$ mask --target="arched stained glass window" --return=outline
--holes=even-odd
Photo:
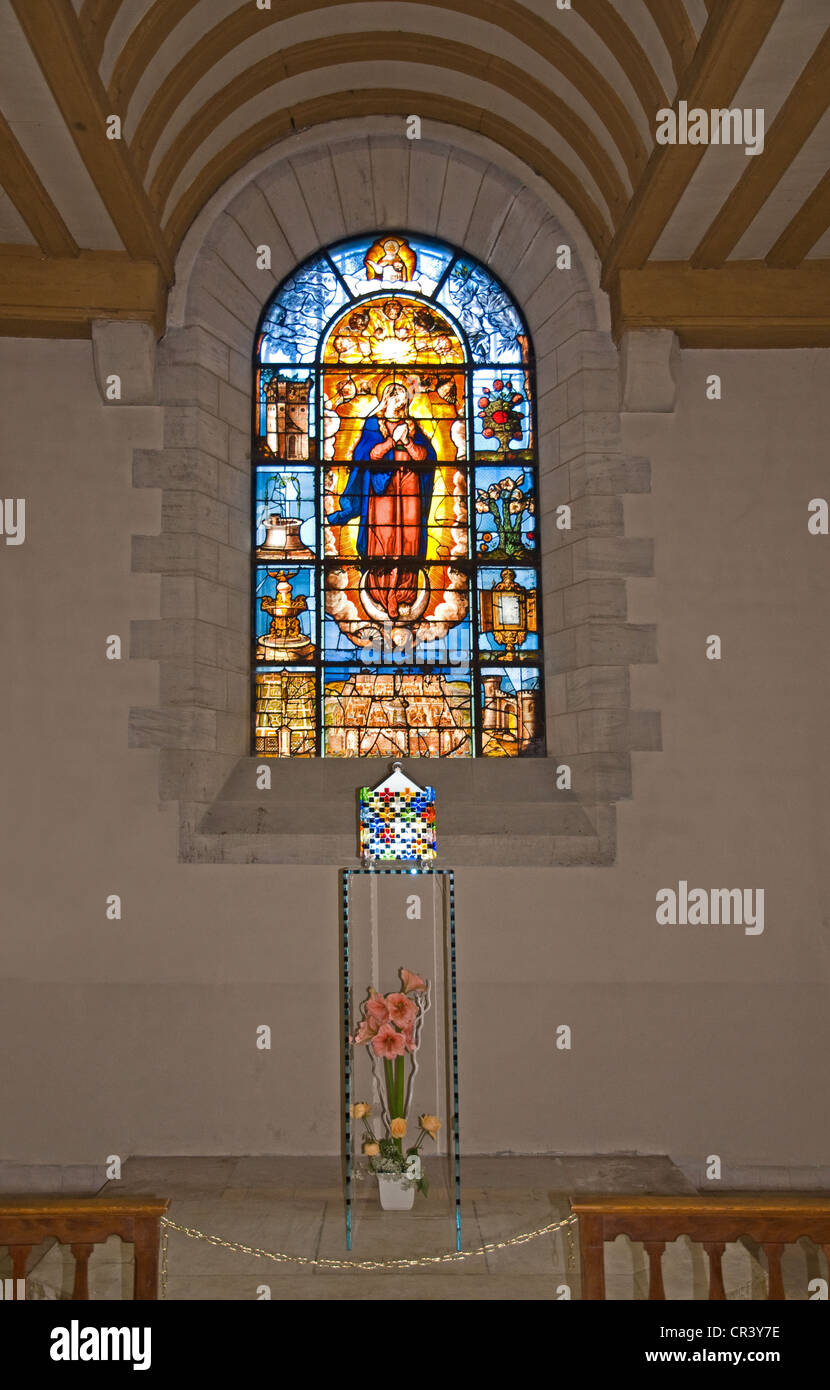
[[[504,287],[479,263],[450,246],[417,236],[385,233],[338,244],[308,260],[280,287],[265,309],[256,343],[254,407],[254,752],[263,757],[431,756],[544,756],[544,736],[532,353],[527,327]]]

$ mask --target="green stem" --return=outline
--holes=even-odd
[[[395,1097],[394,1116],[403,1118],[404,1112],[404,1057],[397,1057],[394,1064],[395,1072]],[[403,1141],[399,1138],[396,1142],[400,1154],[403,1155]]]
[[[390,1119],[394,1118],[395,1114],[394,1102],[395,1100],[395,1089],[393,1067],[391,1059],[385,1058],[384,1063],[386,1081],[387,1099]]]

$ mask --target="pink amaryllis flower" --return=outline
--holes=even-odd
[[[424,979],[417,974],[405,968],[401,968],[400,973],[405,994],[426,990],[426,983]]]
[[[354,1040],[355,1043],[361,1045],[370,1042],[376,1035],[380,1026],[376,1020],[369,1018],[361,1022]]]
[[[405,1041],[403,1033],[397,1031],[391,1023],[384,1023],[372,1041],[372,1048],[377,1056],[392,1060],[403,1055],[405,1048]]]
[[[417,1046],[415,1039],[415,1029],[413,1025],[402,1030],[402,1035],[404,1039],[405,1049],[411,1053],[415,1053]]]
[[[375,1032],[378,1027],[389,1020],[390,1013],[386,997],[371,989],[369,998],[365,1005],[365,1013],[367,1018],[375,1021]]]
[[[386,996],[386,1003],[388,1007],[389,1019],[400,1028],[404,1029],[412,1026],[417,1016],[417,1007],[414,1001],[408,998],[405,993],[391,993]]]

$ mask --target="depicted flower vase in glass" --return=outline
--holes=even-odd
[[[363,1154],[369,1158],[370,1170],[377,1176],[381,1208],[385,1210],[409,1210],[413,1207],[416,1188],[426,1197],[428,1190],[428,1181],[422,1169],[420,1149],[426,1135],[436,1139],[441,1123],[435,1115],[423,1114],[418,1119],[419,1137],[413,1146],[403,1148],[408,1126],[406,1118],[412,1102],[423,1017],[429,1007],[429,986],[421,976],[401,968],[402,991],[384,995],[371,988],[363,1006],[363,1017],[354,1040],[357,1045],[367,1045],[372,1064],[385,1134],[381,1138],[376,1135],[371,1117],[373,1106],[367,1102],[358,1102],[351,1107],[352,1117],[364,1123]]]
[[[495,379],[492,389],[484,386],[482,395],[478,401],[478,415],[482,422],[481,431],[485,439],[497,438],[500,456],[507,455],[511,442],[521,442],[523,438],[523,426],[522,413],[525,398],[522,393],[516,390],[510,380]]]
[[[497,538],[496,548],[491,548],[486,533],[479,552],[495,560],[525,558],[530,554],[522,529],[525,524],[525,517],[535,513],[535,503],[532,496],[522,490],[525,478],[523,473],[517,478],[507,477],[493,484],[489,488],[477,490],[475,506],[477,514],[491,514]]]

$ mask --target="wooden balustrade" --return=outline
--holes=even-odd
[[[622,1234],[644,1244],[649,1260],[649,1300],[665,1299],[662,1272],[662,1257],[665,1245],[683,1235],[702,1244],[709,1257],[709,1300],[725,1300],[721,1260],[725,1245],[746,1236],[758,1242],[768,1258],[768,1299],[777,1301],[785,1298],[781,1266],[782,1249],[805,1235],[823,1248],[830,1265],[830,1195],[723,1193],[709,1196],[634,1196],[603,1194],[582,1196],[571,1201],[571,1209],[579,1218],[583,1300],[605,1299],[604,1244]]]
[[[26,1266],[32,1250],[50,1237],[69,1245],[75,1260],[75,1273],[72,1299],[88,1299],[88,1262],[94,1246],[114,1234],[134,1245],[134,1299],[144,1301],[157,1299],[160,1218],[167,1212],[169,1200],[153,1197],[72,1197],[0,1196],[0,1246],[8,1246],[12,1262],[16,1298],[17,1280],[25,1278]]]

